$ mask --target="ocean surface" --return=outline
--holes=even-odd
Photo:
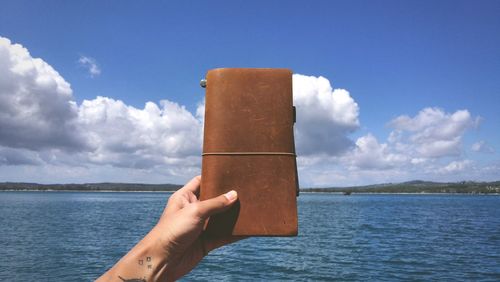
[[[302,193],[299,198],[299,236],[295,238],[250,238],[212,252],[183,281],[287,281],[500,281],[500,196],[438,195],[356,195],[310,194]],[[0,281],[92,281],[108,269],[136,243],[156,223],[170,193],[88,193],[66,192],[0,192]]]

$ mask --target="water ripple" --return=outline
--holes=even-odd
[[[183,280],[190,281],[244,281],[248,280],[299,281],[401,281],[500,281],[500,197],[488,196],[416,195],[360,195],[346,196],[323,194],[304,194],[299,197],[299,236],[295,238],[250,238],[214,251]],[[149,230],[158,219],[169,195],[165,193],[87,193],[1,192],[0,197],[0,281],[29,281],[35,278],[39,281],[92,281],[110,267]]]

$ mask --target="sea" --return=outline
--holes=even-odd
[[[250,238],[213,251],[190,273],[181,281],[500,281],[500,195],[456,195],[354,194],[347,196],[337,194],[303,193],[298,197],[299,225],[299,236],[290,238]],[[93,281],[108,269],[144,236],[153,226],[162,212],[170,193],[60,192],[0,192],[0,281]]]

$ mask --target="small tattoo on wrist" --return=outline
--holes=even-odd
[[[144,266],[144,260],[147,262],[147,268],[148,270],[152,270],[153,266],[152,257],[150,256],[148,256],[144,259],[139,259],[138,260],[138,265],[140,266]]]
[[[144,278],[145,279],[137,278],[126,279],[120,276],[118,276],[122,281],[127,282],[146,282],[148,281]]]

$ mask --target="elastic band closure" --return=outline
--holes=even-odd
[[[292,156],[296,157],[296,155],[295,153],[283,152],[210,152],[206,153],[202,153],[202,156],[213,155],[281,155]]]

